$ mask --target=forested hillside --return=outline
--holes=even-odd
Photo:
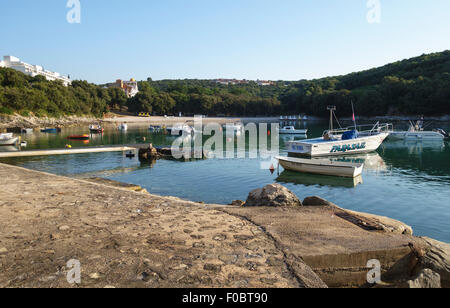
[[[199,114],[237,116],[277,116],[281,114],[306,114],[320,116],[326,115],[326,105],[337,105],[340,116],[351,115],[351,101],[353,101],[358,114],[367,116],[386,115],[435,115],[450,114],[450,50],[393,63],[382,67],[343,76],[330,77],[314,80],[305,80],[292,82],[280,81],[271,86],[259,86],[255,82],[239,85],[221,85],[209,80],[170,80],[154,81],[150,79],[139,82],[139,94],[129,100],[121,90],[92,84],[85,81],[74,81],[72,86],[66,87],[57,82],[50,82],[39,76],[33,78],[11,69],[0,69],[0,113],[10,113],[18,112],[24,115],[32,112],[38,115],[58,116],[68,114],[90,114],[99,115],[111,110],[127,110],[131,112],[150,112],[157,115],[172,114]]]

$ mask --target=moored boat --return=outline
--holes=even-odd
[[[21,131],[22,134],[32,134],[33,132],[33,128],[22,128]]]
[[[326,156],[345,155],[371,152],[377,150],[384,141],[389,135],[392,130],[392,124],[381,124],[378,122],[374,125],[364,125],[351,127],[347,128],[333,129],[333,116],[336,109],[334,106],[329,106],[330,114],[330,129],[324,132],[322,137],[297,141],[287,142],[288,154],[312,157],[321,156]]]
[[[389,139],[394,140],[444,140],[446,136],[444,135],[446,134],[443,130],[425,131],[423,127],[423,118],[415,123],[414,125],[411,121],[408,131],[394,131],[389,134]]]
[[[293,126],[285,126],[287,127],[280,128],[279,131],[280,134],[293,134],[302,135],[306,135],[308,131],[308,129],[295,129],[295,127]]]
[[[89,127],[90,132],[94,134],[100,134],[104,132],[104,128],[100,125],[98,124],[91,124]]]
[[[128,129],[128,125],[125,123],[123,123],[119,125],[118,128],[120,131],[127,131]]]
[[[89,140],[90,138],[91,137],[87,134],[83,134],[85,135],[76,135],[68,136],[67,139],[74,140]]]
[[[150,132],[157,133],[161,132],[163,130],[161,126],[150,126],[149,128]]]
[[[171,128],[167,128],[167,131],[170,135],[175,136],[191,137],[194,133],[194,131],[192,127],[186,124],[182,125],[176,125]]]
[[[225,127],[228,130],[230,130],[238,133],[242,133],[244,131],[244,127],[243,123],[239,122],[235,122],[237,123],[230,124],[226,124]]]
[[[19,138],[18,137],[14,137],[12,133],[6,133],[4,134],[0,134],[0,146],[7,146],[14,145],[18,142]]]
[[[58,133],[62,131],[61,128],[45,128],[40,130],[42,131],[40,132],[45,133]]]
[[[287,157],[276,157],[282,167],[287,170],[305,173],[309,173],[335,176],[355,178],[361,175],[364,167],[364,163],[356,163],[340,162],[328,160],[320,159],[306,159]]]

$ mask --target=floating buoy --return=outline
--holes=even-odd
[[[275,171],[275,168],[273,164],[272,164],[269,169],[272,175]]]
[[[268,130],[268,136],[271,136],[271,132],[272,131]]]
[[[65,146],[66,149],[70,149],[73,147],[71,145],[67,144]]]

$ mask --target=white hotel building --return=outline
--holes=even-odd
[[[58,73],[45,70],[43,67],[36,65],[31,65],[23,62],[18,58],[11,56],[4,56],[2,61],[0,61],[0,67],[4,67],[14,69],[30,76],[34,77],[38,75],[44,76],[47,80],[52,81],[58,80],[62,82],[66,86],[70,85],[71,81],[69,78],[62,76]]]

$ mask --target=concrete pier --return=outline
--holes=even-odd
[[[384,280],[394,285],[411,278],[412,271],[421,261],[417,259],[427,253],[425,240],[413,236],[375,230],[369,231],[354,223],[350,216],[359,217],[362,213],[347,212],[347,215],[339,215],[344,210],[333,207],[309,206],[290,208],[247,208],[190,202],[171,197],[163,197],[132,191],[128,188],[102,181],[94,183],[45,173],[0,163],[0,287],[218,287],[248,288],[289,287],[366,287],[367,262],[372,259],[380,260]],[[70,285],[67,280],[67,262],[74,259],[81,263],[82,279],[80,285]],[[444,287],[448,280],[448,269],[440,272]],[[432,257],[444,255],[441,247]]]
[[[121,152],[130,151],[136,151],[140,147],[144,147],[149,145],[140,144],[142,145],[134,145],[112,146],[86,147],[75,148],[65,149],[58,149],[36,150],[23,151],[9,152],[0,152],[0,158],[30,157],[39,156],[62,155],[82,154],[91,153]]]

